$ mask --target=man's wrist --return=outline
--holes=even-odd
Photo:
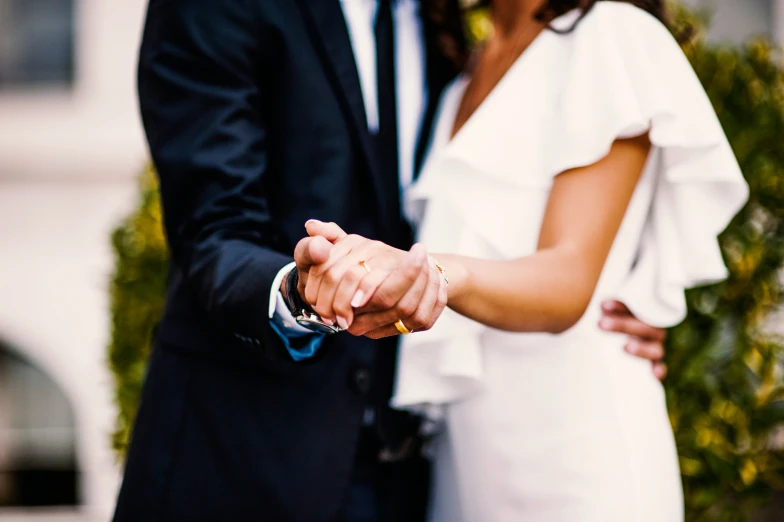
[[[295,267],[287,276],[285,284],[286,290],[286,295],[284,300],[291,313],[299,325],[318,333],[328,334],[340,333],[341,329],[330,322],[323,321],[313,310],[309,303],[303,299],[299,291],[299,273]],[[280,297],[284,298],[282,292]]]

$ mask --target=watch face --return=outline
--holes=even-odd
[[[331,326],[325,323],[316,315],[310,316],[303,314],[296,318],[297,323],[301,326],[315,332],[325,334],[334,334],[342,331],[340,327],[336,326]]]

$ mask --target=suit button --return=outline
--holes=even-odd
[[[371,375],[369,370],[365,368],[360,368],[353,371],[352,378],[353,386],[356,392],[363,395],[369,393],[371,385]]]

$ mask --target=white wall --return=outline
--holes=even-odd
[[[84,520],[106,521],[110,516],[119,482],[119,467],[109,445],[115,418],[111,378],[106,366],[106,347],[109,341],[110,321],[107,289],[113,261],[109,243],[111,230],[136,204],[135,178],[147,157],[135,96],[136,56],[146,2],[142,0],[77,0],[77,78],[72,90],[0,90],[0,339],[20,351],[54,379],[72,402],[76,418],[77,452],[80,467],[82,499],[85,505]]]
[[[0,184],[0,331],[0,335],[14,348],[18,349],[54,379],[71,401],[76,419],[77,454],[81,475],[81,492],[86,508],[105,521],[114,501],[119,477],[117,464],[109,446],[115,411],[112,402],[111,378],[105,364],[105,353],[109,338],[109,325],[107,285],[112,263],[108,239],[112,226],[131,208],[135,192],[133,183],[54,184],[18,182]]]
[[[780,45],[784,45],[784,0],[772,0],[771,19],[775,41]]]
[[[143,136],[138,122],[135,83],[136,58],[145,4],[144,0],[77,0],[76,81],[72,91],[20,90],[13,92],[0,90],[0,180],[16,179],[77,180],[95,180],[128,179],[140,163],[145,153]]]
[[[782,35],[781,29],[784,28],[784,20],[777,20],[775,13],[779,6],[784,4],[781,0],[683,0],[688,5],[706,8],[714,14],[708,37],[716,41],[728,41],[739,42],[751,37],[762,34],[777,38]]]

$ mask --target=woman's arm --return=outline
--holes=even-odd
[[[582,316],[590,302],[604,264],[648,156],[650,144],[647,136],[616,141],[606,157],[593,165],[565,172],[555,177],[542,224],[537,252],[523,258],[506,261],[492,261],[449,254],[434,254],[448,274],[448,306],[459,313],[491,327],[511,331],[534,331],[561,332],[573,326]],[[423,322],[387,302],[386,313],[368,307],[389,273],[403,261],[406,253],[382,243],[357,236],[348,236],[336,224],[310,221],[306,227],[310,236],[323,236],[336,243],[328,262],[311,270],[305,294],[307,299],[319,315],[330,318],[342,317],[355,335],[366,335],[380,324],[389,325],[379,335],[391,335],[397,331],[392,324],[399,319],[415,325]],[[369,275],[361,265],[374,267]]]
[[[564,172],[555,178],[542,225],[537,253],[526,257],[508,261],[491,261],[446,254],[435,255],[449,273],[448,306],[462,315],[492,327],[509,331],[543,331],[557,333],[570,328],[581,318],[589,304],[609,252],[646,161],[651,146],[646,135],[636,138],[616,141],[606,157],[593,165]]]

